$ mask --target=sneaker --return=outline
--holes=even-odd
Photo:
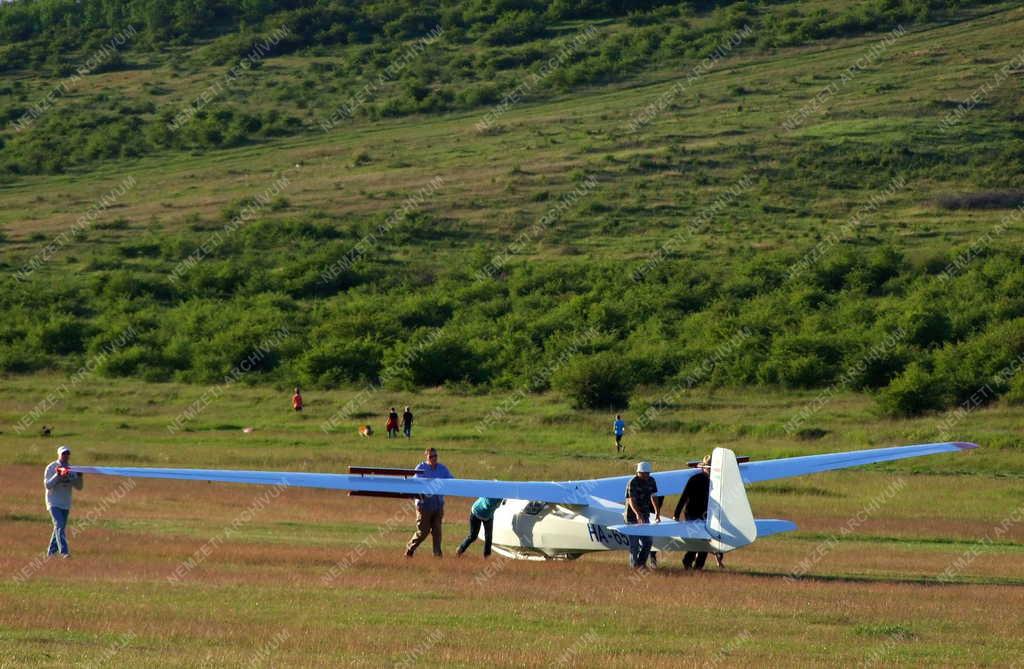
[[[412,558],[414,553],[413,550],[406,550],[404,554],[406,558]]]

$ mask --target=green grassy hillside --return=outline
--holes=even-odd
[[[231,69],[280,28],[298,32],[297,15],[268,13],[243,31],[237,15],[164,41],[141,18],[116,67],[84,77],[64,92],[61,65],[94,52],[100,28],[69,29],[52,77],[31,68],[48,29],[25,30],[6,49],[3,208],[0,371],[94,368],[102,375],[197,382],[217,381],[247,360],[243,381],[327,387],[383,381],[392,388],[448,385],[458,392],[557,387],[584,405],[609,407],[636,385],[679,389],[699,384],[879,391],[879,408],[895,416],[1024,397],[1024,381],[1016,374],[1024,349],[1021,236],[1024,147],[1020,130],[1022,9],[1012,3],[954,9],[891,4],[800,3],[549,14],[530,31],[505,39],[490,34],[484,9],[409,29],[333,41],[321,31],[297,41],[283,37],[241,75]],[[19,129],[24,113],[56,87],[59,92]],[[448,86],[452,103],[426,104]],[[603,74],[598,59],[629,65]],[[487,84],[495,94],[474,98],[467,92]],[[431,92],[407,90],[413,79]]]

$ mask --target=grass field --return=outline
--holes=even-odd
[[[410,562],[401,557],[412,519],[403,501],[354,499],[338,493],[228,485],[89,477],[72,511],[72,560],[39,563],[49,530],[39,478],[57,443],[71,443],[74,463],[344,471],[347,464],[407,466],[418,461],[421,448],[434,445],[458,476],[553,479],[624,474],[638,458],[652,459],[657,469],[674,468],[719,444],[756,458],[935,440],[937,418],[898,422],[877,419],[863,395],[844,395],[825,405],[812,424],[827,433],[813,442],[786,439],[781,427],[811,396],[694,391],[640,433],[627,433],[628,454],[615,455],[607,415],[572,411],[556,396],[530,396],[481,434],[475,427],[505,396],[376,392],[357,415],[327,435],[319,427],[356,392],[308,393],[305,413],[289,412],[287,392],[233,385],[174,435],[168,426],[205,389],[186,385],[103,381],[76,386],[23,433],[0,432],[0,543],[0,666],[58,665],[275,666],[625,666],[658,661],[672,666],[941,665],[1009,666],[1024,653],[1024,534],[1020,519],[1024,460],[1017,448],[985,448],[985,440],[1016,431],[1016,415],[1001,408],[973,411],[955,426],[955,437],[982,442],[978,451],[762,484],[749,489],[756,516],[794,519],[801,531],[766,539],[728,556],[727,570],[683,573],[676,556],[662,558],[662,569],[646,578],[630,578],[623,553],[585,557],[569,563],[483,562],[477,549],[459,561],[451,555],[466,526],[467,500],[449,499],[443,562],[420,553]],[[66,378],[38,376],[6,378],[0,393],[0,417],[10,426]],[[355,423],[379,423],[385,407],[410,403],[418,415],[413,441],[358,438]],[[54,437],[37,436],[41,424],[54,426]]]

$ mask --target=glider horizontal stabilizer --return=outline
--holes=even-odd
[[[704,520],[694,520],[690,521],[664,521],[660,523],[632,524],[625,524],[609,526],[609,529],[616,531],[627,536],[639,536],[669,538],[699,539],[710,540],[711,536],[708,532]]]
[[[755,519],[755,523],[757,530],[757,534],[758,538],[763,538],[775,534],[785,532],[794,531],[798,529],[795,523],[789,520],[773,519]]]
[[[628,536],[647,536],[655,538],[668,538],[699,539],[712,540],[711,536],[707,530],[704,521],[696,520],[692,521],[665,521],[658,523],[613,525],[608,528]],[[790,520],[772,519],[755,519],[758,539],[784,532],[794,531],[798,529],[796,524]]]

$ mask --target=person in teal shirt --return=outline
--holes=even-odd
[[[504,500],[500,498],[491,498],[479,497],[472,506],[469,521],[470,526],[469,533],[457,550],[457,556],[461,557],[470,544],[476,540],[483,525],[485,535],[483,555],[486,558],[490,556],[492,545],[494,513]]]

